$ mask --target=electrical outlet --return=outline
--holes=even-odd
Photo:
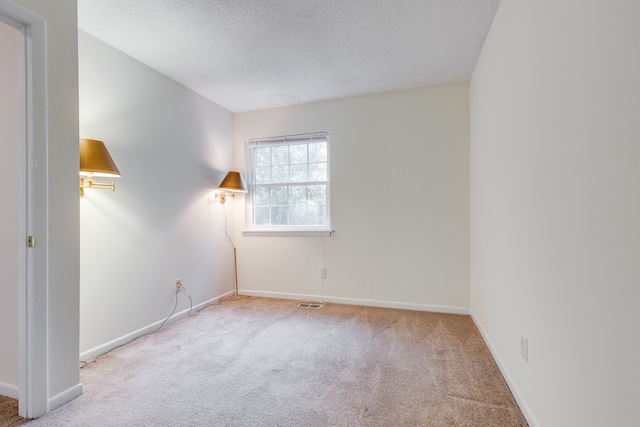
[[[326,267],[320,267],[319,270],[319,277],[324,279],[325,278],[327,277],[327,271]]]
[[[176,291],[179,291],[182,286],[182,280],[181,278],[177,278],[176,280],[175,278],[175,283]]]
[[[521,355],[524,360],[528,363],[528,339],[525,335],[521,335],[520,343],[521,351]]]

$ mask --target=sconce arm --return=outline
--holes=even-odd
[[[234,198],[236,193],[235,192],[235,191],[228,192],[224,191],[220,191],[215,193],[215,197],[216,199],[220,199],[220,203],[225,203],[226,199],[226,197],[230,197]]]
[[[86,178],[80,178],[80,195],[84,195],[84,189],[86,188],[107,189],[111,189],[113,193],[115,190],[115,182],[109,183],[111,184],[94,182],[93,177],[89,176]]]

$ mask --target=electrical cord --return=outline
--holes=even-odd
[[[180,283],[175,293],[175,302],[174,307],[171,313],[167,316],[156,330],[147,333],[134,338],[128,341],[113,348],[108,351],[97,356],[93,360],[87,361],[80,361],[80,370],[98,361],[99,358],[110,353],[111,352],[116,349],[133,342],[141,338],[155,333],[162,329],[165,324],[174,314],[177,308],[178,302],[178,295],[182,290],[186,293],[189,299],[190,303],[190,309],[187,314],[188,317],[192,317],[198,315],[200,311],[206,308],[211,305],[216,305],[214,304],[208,304],[198,310],[193,314],[190,313],[193,311],[193,302],[191,297],[184,285]]]
[[[321,240],[322,250],[322,263],[321,267],[326,268],[326,260],[332,244],[333,242],[333,230],[329,234],[329,243],[327,247],[325,247],[325,237],[323,233],[318,233]],[[323,297],[324,292],[324,288],[325,278],[320,279],[320,297]],[[321,298],[320,303],[323,303]]]
[[[226,203],[223,210],[224,211],[225,227],[225,233],[230,243],[234,249],[235,251],[236,247],[233,241],[228,232],[228,223],[227,216]]]
[[[234,254],[234,270],[235,296],[238,296],[238,285],[237,262],[237,258],[236,249],[237,249],[233,241],[228,232],[228,225],[226,205],[225,204],[223,211],[224,211],[225,225],[225,233],[229,241],[233,248]]]
[[[152,332],[150,333],[154,333],[160,330],[168,320],[172,317],[175,312],[177,308],[178,302],[178,295],[181,290],[182,290],[183,286],[179,284],[179,286],[175,293],[175,302],[174,307],[172,311],[163,321],[159,327],[159,328]],[[142,335],[144,336],[148,335],[147,333],[146,335]]]
[[[183,290],[187,295],[189,299],[190,303],[190,309],[186,316],[190,317],[197,316],[201,310],[205,308],[207,306],[206,305],[199,310],[192,314],[191,313],[193,310],[193,301],[190,295],[187,290],[184,286],[181,286],[181,290]]]
[[[325,237],[321,232],[320,234],[322,246],[322,266],[326,268],[326,261],[327,257],[332,245],[333,241],[332,236],[333,238],[333,232],[330,232],[329,237],[329,243],[328,247],[325,248]]]

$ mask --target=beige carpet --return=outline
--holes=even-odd
[[[57,411],[26,425],[30,427],[43,426],[474,426],[523,426],[527,425],[488,350],[469,316],[454,315],[331,304],[325,304],[321,309],[299,308],[294,301],[238,297],[201,311],[197,317],[187,318],[108,354],[80,371],[85,394]]]
[[[28,421],[28,419],[23,418],[18,415],[18,401],[4,396],[0,396],[0,427],[16,427],[22,425]]]

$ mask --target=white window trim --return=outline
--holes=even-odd
[[[269,236],[273,235],[293,237],[329,237],[336,231],[327,229],[317,230],[312,230],[308,229],[300,230],[294,230],[270,229],[266,230],[262,229],[246,229],[242,231],[242,235],[253,236]]]
[[[330,236],[333,231],[331,227],[331,211],[330,200],[331,174],[330,147],[329,132],[314,132],[311,133],[252,139],[245,140],[245,167],[247,182],[249,188],[249,192],[245,198],[245,229],[242,231],[243,235],[251,235],[258,236],[263,235],[300,236]],[[260,146],[263,142],[265,145],[277,143],[280,145],[301,143],[300,141],[313,139],[314,138],[322,138],[327,140],[327,161],[326,208],[326,225],[320,226],[298,225],[276,226],[257,226],[253,225],[253,194],[255,181],[254,170],[255,166],[252,147]]]

